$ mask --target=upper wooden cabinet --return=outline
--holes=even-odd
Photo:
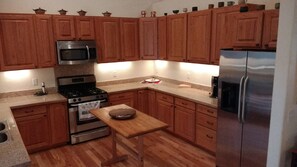
[[[58,40],[93,40],[95,39],[94,26],[94,21],[93,17],[81,16],[53,16],[54,23],[55,39]]]
[[[128,61],[139,60],[139,33],[138,28],[139,30],[138,19],[136,18],[123,18],[121,19],[120,20],[120,24],[121,44],[121,51],[122,61]]]
[[[157,18],[140,18],[139,23],[140,41],[140,59],[157,59],[157,28],[158,30],[157,22]]]
[[[94,40],[95,38],[94,22],[94,18],[93,17],[81,16],[77,16],[76,18],[75,16],[76,33],[77,39],[82,40]]]
[[[187,44],[186,46],[187,38],[187,14],[175,14],[177,15],[173,15],[167,16],[167,52],[168,60],[177,61],[186,61],[186,54]]]
[[[167,17],[165,16],[161,17],[159,17],[157,18],[158,22],[158,38],[157,36],[158,42],[157,40],[158,46],[158,59],[162,60],[166,60],[167,58]]]
[[[279,18],[279,10],[267,10],[269,11],[264,11],[264,20],[263,35],[263,39],[262,43],[264,48],[267,49],[265,48],[271,49],[275,49],[276,47],[278,30]]]
[[[12,70],[31,69],[37,67],[36,50],[35,33],[34,23],[34,19],[33,15],[10,15],[0,15],[0,56],[1,70]]]
[[[96,40],[97,44],[98,56],[98,63],[107,62],[113,62],[120,61],[121,59],[120,54],[121,56],[120,39],[120,20],[119,18],[115,18],[109,17],[110,18],[101,17],[100,18],[96,18],[95,23]]]
[[[36,40],[36,46],[38,63],[38,67],[52,67],[56,65],[56,58],[53,34],[53,25],[52,16],[50,15],[36,15],[35,18],[36,30],[35,28]]]
[[[211,10],[203,10],[205,11],[193,12],[188,14],[188,24],[187,45],[187,60],[190,62],[197,63],[201,63],[208,64],[210,60],[210,49],[211,27]]]
[[[262,36],[263,20],[264,16],[263,11],[256,11],[252,12],[249,12],[236,14],[235,21],[235,31],[233,39],[234,40],[233,45],[235,47],[241,47],[260,48],[261,46]]]

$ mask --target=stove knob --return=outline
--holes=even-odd
[[[78,98],[78,101],[81,101],[81,98]]]
[[[74,99],[73,98],[73,102],[76,102],[78,100]]]

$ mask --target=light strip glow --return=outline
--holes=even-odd
[[[117,62],[113,63],[107,63],[99,64],[97,65],[97,69],[102,72],[108,72],[112,71],[112,72],[116,71],[120,71],[130,69],[132,65],[132,62]]]
[[[16,81],[21,80],[25,78],[28,78],[30,75],[30,70],[21,70],[17,71],[10,71],[4,72],[4,76],[7,80],[11,80]]]

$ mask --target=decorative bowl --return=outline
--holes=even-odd
[[[85,16],[87,12],[83,10],[81,10],[77,12],[80,16]]]
[[[62,9],[58,11],[60,14],[61,15],[66,15],[67,11],[63,9]]]
[[[173,10],[174,15],[175,14],[178,14],[179,12],[179,10]]]
[[[33,9],[33,12],[34,10],[36,14],[45,14],[45,12],[46,10],[39,7],[38,9]]]
[[[112,13],[111,13],[107,11],[103,13],[102,12],[103,16],[108,17],[110,17]]]

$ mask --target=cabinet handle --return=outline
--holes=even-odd
[[[206,137],[210,139],[213,139],[213,136],[209,136],[207,133]]]
[[[259,42],[258,44],[257,42],[256,46],[260,46]]]
[[[43,115],[43,117],[47,117],[47,115]]]
[[[214,112],[210,110],[207,109],[206,111],[209,113],[213,114]]]
[[[270,46],[267,44],[263,45],[267,48]]]
[[[161,97],[166,100],[167,100],[167,97],[163,96]]]
[[[137,92],[140,94],[142,94],[142,91]]]
[[[25,113],[30,113],[34,111],[32,110],[29,110],[25,111]]]
[[[189,105],[187,103],[183,102],[182,101],[182,105]]]
[[[206,121],[206,123],[210,125],[214,125],[214,123],[212,122]]]

